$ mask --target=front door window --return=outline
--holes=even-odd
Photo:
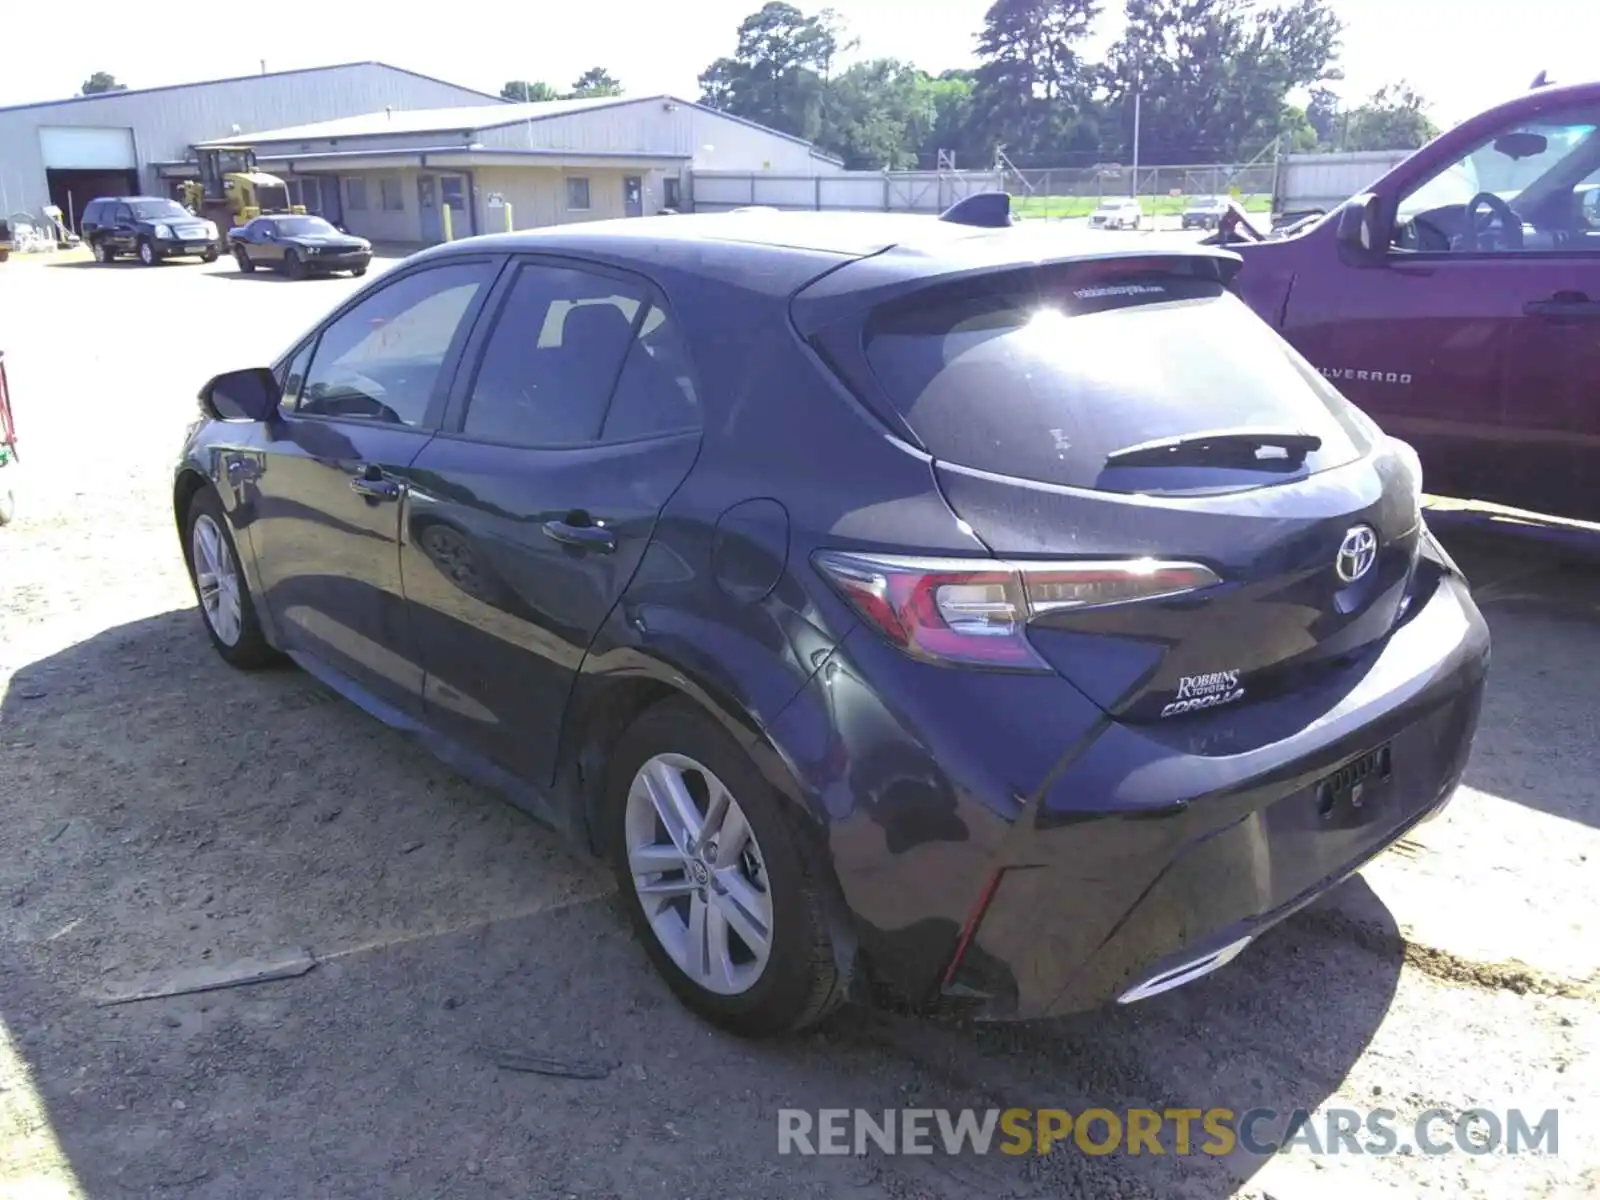
[[[1600,106],[1584,105],[1504,128],[1408,190],[1397,206],[1393,247],[1398,251],[1419,253],[1553,253],[1600,248],[1600,236],[1585,216],[1600,202],[1589,200],[1596,179],[1600,177]]]

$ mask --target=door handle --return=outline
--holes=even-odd
[[[1524,305],[1523,311],[1527,316],[1562,318],[1600,318],[1600,303],[1592,300],[1583,292],[1561,291],[1546,299],[1531,301]]]
[[[370,465],[362,474],[352,479],[350,486],[355,493],[368,499],[380,501],[397,501],[402,491],[402,485],[397,481],[384,477],[380,469]]]
[[[564,520],[546,522],[543,526],[543,532],[553,540],[575,548],[602,553],[612,553],[616,548],[616,537],[612,531],[601,526],[590,524],[572,524]]]

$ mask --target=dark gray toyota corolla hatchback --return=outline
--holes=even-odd
[[[210,639],[230,664],[256,668],[283,656],[610,861],[646,949],[675,993],[703,1016],[745,1034],[804,1027],[852,993],[961,1004],[983,1018],[1030,1017],[1150,996],[1216,969],[1272,924],[1327,890],[1443,805],[1462,776],[1479,712],[1490,642],[1463,578],[1423,525],[1417,459],[1353,408],[1231,293],[1237,257],[1209,248],[905,216],[746,213],[600,223],[462,241],[411,257],[346,301],[274,364],[211,380],[175,479],[174,508]]]

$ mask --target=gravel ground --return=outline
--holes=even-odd
[[[169,513],[169,473],[201,381],[216,370],[267,360],[355,283],[236,276],[228,266],[100,267],[16,261],[0,268],[0,322],[26,461],[13,475],[19,518],[0,532],[0,1197],[824,1197],[1303,1197],[1340,1196],[1569,1197],[1600,1191],[1600,900],[1595,671],[1600,665],[1600,570],[1551,552],[1462,536],[1451,541],[1475,578],[1497,637],[1493,684],[1468,784],[1448,814],[1210,979],[1138,1006],[1044,1024],[968,1029],[849,1009],[816,1034],[778,1044],[737,1043],[685,1016],[649,971],[597,871],[569,857],[552,837],[291,669],[248,678],[227,670],[203,641]],[[780,1157],[777,1109],[967,1106],[1156,1107],[1396,1110],[1400,1130],[1426,1109],[1560,1110],[1559,1154],[1194,1156]],[[153,976],[306,953],[316,969],[279,982],[120,1006],[95,1001]],[[599,1064],[601,1079],[561,1079],[507,1069],[516,1053]]]

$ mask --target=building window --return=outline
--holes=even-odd
[[[368,206],[367,202],[366,183],[365,179],[352,177],[346,180],[347,194],[347,207],[353,211],[366,211]]]
[[[574,176],[566,178],[567,198],[567,209],[575,211],[582,211],[589,210],[591,206],[590,189],[590,180],[586,177],[578,177]]]
[[[404,209],[401,187],[401,180],[397,177],[380,177],[380,184],[381,206],[384,211],[400,211]]]

